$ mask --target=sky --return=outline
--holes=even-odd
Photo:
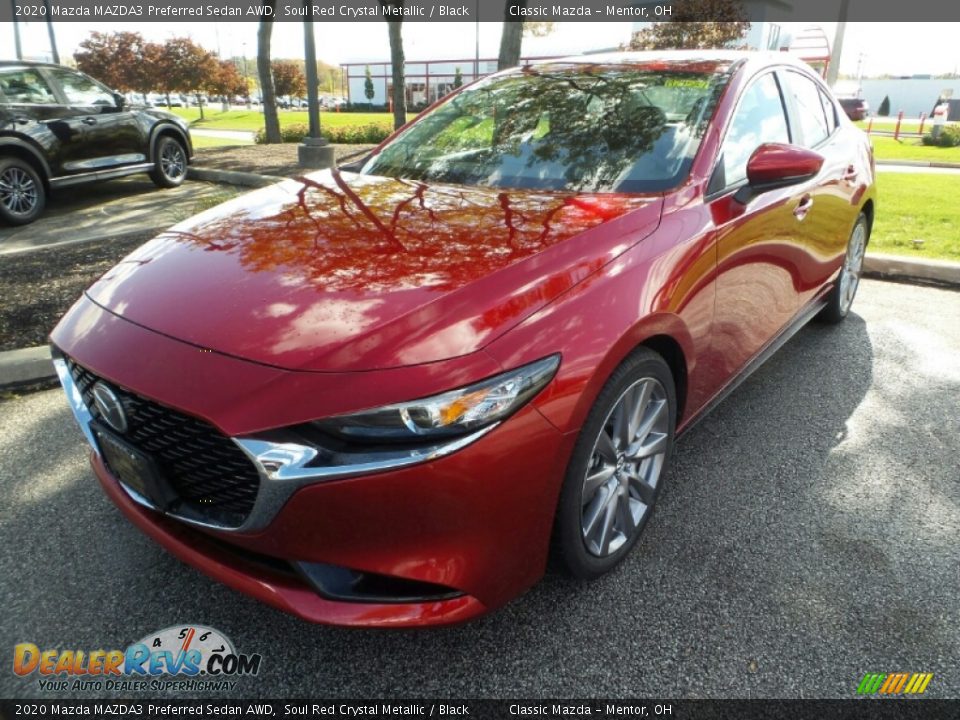
[[[960,68],[960,50],[956,47],[960,33],[960,23],[866,23],[850,22],[847,26],[840,67],[842,74],[856,75],[859,66],[864,76],[954,72]],[[132,29],[155,41],[184,34],[222,57],[238,55],[256,56],[256,23],[87,23],[54,23],[61,57],[69,57],[84,38],[93,30]],[[381,61],[389,59],[386,22],[333,23],[316,22],[315,31],[318,57],[328,63]],[[554,32],[543,38],[524,38],[524,56],[575,54],[588,50],[615,48],[629,39],[632,26],[630,22],[561,22],[556,24]],[[440,23],[410,22],[402,25],[407,61],[470,58],[474,57],[477,28],[473,22]],[[302,26],[294,22],[275,23],[273,45],[275,57],[303,57]],[[48,49],[44,23],[23,23],[21,29],[25,55],[42,56]],[[479,23],[480,57],[497,57],[502,23]],[[12,24],[0,22],[0,59],[14,58]],[[836,23],[821,23],[832,43]]]

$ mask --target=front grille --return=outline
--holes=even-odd
[[[178,497],[178,503],[173,513],[229,527],[240,526],[252,509],[258,492],[260,479],[256,467],[233,441],[210,424],[149,400],[106,381],[114,391],[126,410],[129,428],[122,438],[155,460]],[[66,357],[67,366],[92,417],[99,419],[99,412],[93,399],[93,386],[100,378]]]

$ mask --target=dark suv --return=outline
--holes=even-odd
[[[18,225],[32,222],[42,213],[48,191],[67,186],[146,172],[159,187],[176,187],[184,181],[193,147],[186,121],[162,110],[127,105],[124,98],[86,75],[60,65],[8,61],[0,63],[0,221]]]

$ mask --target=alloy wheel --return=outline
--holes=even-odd
[[[625,544],[642,525],[653,507],[669,444],[670,409],[666,391],[658,380],[648,377],[637,381],[625,390],[607,417],[597,438],[583,482],[581,500],[581,528],[584,545],[591,555],[602,558],[613,554]]]
[[[177,180],[183,175],[186,163],[184,153],[180,145],[175,140],[164,144],[162,149],[160,158],[162,171],[164,175],[172,180]]]
[[[840,279],[840,311],[845,314],[849,309],[855,296],[859,284],[864,259],[866,243],[866,229],[863,222],[858,222],[854,229],[849,242]]]
[[[29,215],[36,207],[39,200],[39,191],[35,181],[28,173],[21,168],[15,166],[6,168],[0,175],[0,202],[8,212],[14,215],[23,216]]]

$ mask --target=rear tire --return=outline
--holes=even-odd
[[[833,288],[828,296],[827,304],[817,317],[822,321],[831,324],[836,324],[841,322],[847,317],[858,288],[862,270],[866,246],[869,239],[869,227],[865,213],[860,213],[849,238],[846,252],[840,274]]]
[[[558,505],[553,537],[555,560],[572,575],[581,579],[593,579],[611,570],[625,558],[639,538],[654,509],[672,454],[676,421],[676,390],[670,369],[661,356],[646,348],[640,348],[630,355],[612,374],[601,391],[582,428],[567,469]]]
[[[154,169],[150,171],[150,177],[156,185],[162,188],[171,188],[180,186],[186,180],[188,163],[186,148],[178,141],[167,134],[157,139],[155,151],[155,164]]]
[[[0,220],[10,225],[26,225],[37,219],[44,210],[46,202],[46,191],[41,177],[30,164],[16,157],[0,158]]]

